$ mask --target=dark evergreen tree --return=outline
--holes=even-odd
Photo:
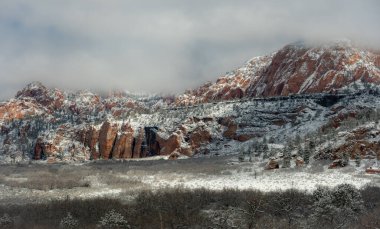
[[[290,166],[291,156],[290,151],[288,147],[285,147],[283,151],[283,168],[289,168]]]
[[[311,153],[309,148],[307,146],[304,151],[304,160],[305,164],[309,164],[310,160],[310,155]]]
[[[355,159],[355,163],[357,167],[360,167],[361,163],[361,156],[358,154],[356,154]]]

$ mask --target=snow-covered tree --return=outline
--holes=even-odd
[[[324,187],[320,187],[313,193],[314,203],[312,207],[313,211],[310,217],[312,226],[318,226],[318,228],[328,227],[337,228],[346,228],[349,224],[358,220],[358,215],[363,211],[364,207],[362,198],[360,192],[353,185],[343,184],[336,187],[332,190],[330,190]]]

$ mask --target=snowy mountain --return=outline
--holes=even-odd
[[[380,131],[377,121],[380,116],[380,91],[378,87],[380,83],[380,56],[374,52],[360,49],[347,42],[315,46],[297,43],[286,46],[279,51],[268,56],[253,58],[242,67],[220,78],[214,83],[208,83],[197,89],[188,91],[181,95],[170,97],[151,96],[128,93],[112,93],[106,96],[101,96],[88,91],[70,92],[47,88],[40,83],[31,83],[17,93],[14,99],[0,103],[0,161],[7,162],[28,160],[67,161],[79,161],[100,159],[137,158],[162,155],[210,156],[224,154],[241,154],[254,151],[256,155],[262,158],[285,157],[279,153],[285,144],[295,152],[295,148],[308,148],[308,142],[317,142],[319,147],[312,147],[316,159],[330,158],[331,159],[342,158],[351,145],[363,157],[380,157],[378,140]],[[371,125],[364,137],[360,137],[355,144],[348,144],[351,135],[355,136],[360,125]],[[329,137],[335,131],[339,131],[341,138],[331,143]],[[358,157],[356,153],[349,156],[353,158]],[[340,133],[343,127],[345,132]]]
[[[375,52],[357,48],[348,41],[340,41],[316,46],[312,46],[302,43],[289,44],[277,52],[267,56],[253,58],[240,68],[219,78],[215,83],[208,83],[197,89],[189,91],[182,95],[177,97],[177,104],[189,104],[212,101],[226,100],[238,98],[250,97],[286,96],[294,94],[327,93],[357,88],[359,84],[380,84],[380,55]]]

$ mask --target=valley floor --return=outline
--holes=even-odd
[[[176,187],[191,189],[203,188],[215,190],[230,189],[254,189],[262,191],[276,191],[294,188],[300,190],[313,191],[319,186],[333,187],[345,183],[351,184],[359,188],[369,184],[380,187],[380,176],[365,174],[365,167],[371,162],[363,160],[362,167],[355,167],[353,161],[348,167],[337,169],[327,169],[329,161],[313,161],[311,165],[303,168],[296,168],[272,170],[263,170],[265,164],[261,162],[239,162],[236,156],[223,156],[225,157],[201,158],[195,158],[172,161],[164,160],[116,161],[99,161],[82,164],[46,164],[38,163],[15,165],[1,165],[0,170],[0,204],[15,204],[34,203],[69,198],[83,198],[108,197],[122,199],[127,202],[133,199],[141,190],[155,190]]]

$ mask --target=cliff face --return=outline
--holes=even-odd
[[[0,104],[0,160],[26,160],[30,159],[54,161],[61,160],[84,160],[137,158],[178,153],[188,156],[240,152],[251,139],[259,139],[265,136],[282,141],[296,134],[305,135],[329,123],[338,128],[340,119],[353,116],[364,108],[369,109],[379,109],[378,98],[379,90],[374,87],[380,83],[380,56],[374,52],[358,49],[347,43],[336,43],[317,47],[295,44],[286,46],[279,51],[267,56],[254,58],[241,68],[221,77],[214,83],[208,83],[199,88],[175,97],[144,96],[122,93],[114,93],[105,97],[86,91],[71,93],[56,89],[50,89],[39,83],[32,83],[17,93],[15,98]],[[359,91],[371,92],[371,95],[353,95]],[[298,94],[298,97],[276,97]],[[348,95],[335,95],[338,91]],[[316,93],[328,93],[322,95]]]
[[[357,48],[348,42],[338,42],[314,47],[303,44],[294,44],[288,45],[272,55],[254,58],[248,62],[242,67],[233,72],[221,77],[214,83],[208,83],[195,90],[189,91],[177,98],[176,103],[184,105],[212,101],[227,100],[245,97],[253,97],[286,96],[292,94],[329,93],[354,87],[358,84],[368,84],[366,83],[380,84],[380,68],[379,63],[380,55],[374,51],[370,51]]]

